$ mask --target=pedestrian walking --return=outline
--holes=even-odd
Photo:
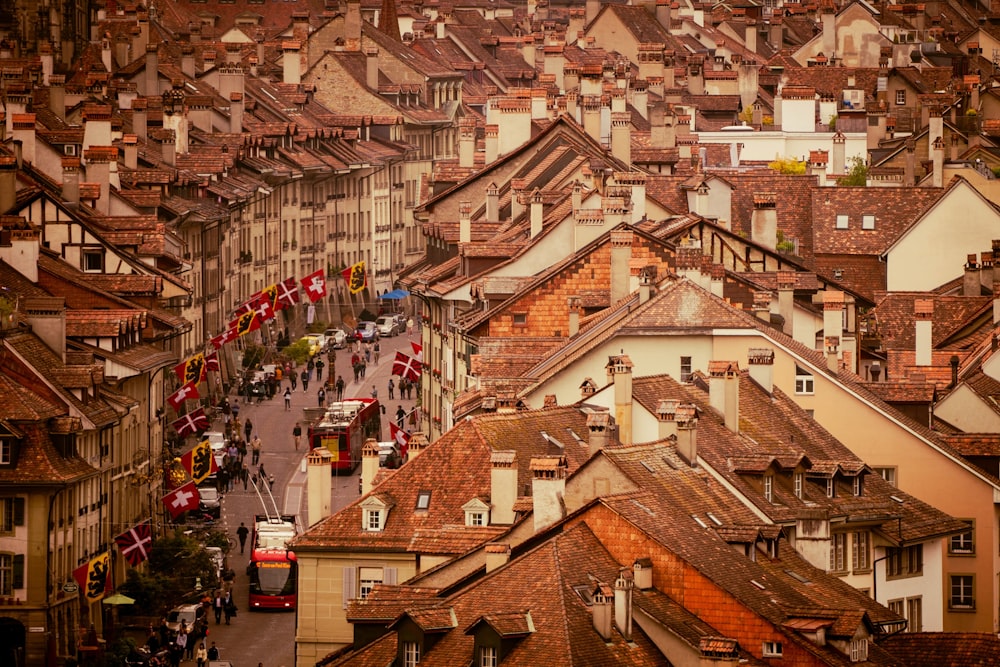
[[[272,489],[275,481],[274,475],[270,474],[268,477],[269,488]]]
[[[306,368],[308,372],[308,376],[311,381],[312,378],[312,374],[315,367],[315,363],[313,359],[314,358],[310,358],[307,363]]]
[[[400,404],[395,414],[396,418],[396,424],[398,428],[403,429],[406,412]]]
[[[243,484],[244,491],[246,491],[248,486],[249,471],[245,463],[241,463],[240,477]]]
[[[284,396],[285,408],[286,411],[291,411],[291,404],[290,406],[291,399],[291,389],[287,387],[286,388],[283,395]]]
[[[372,385],[371,397],[377,400],[377,390],[375,386],[376,385]]]
[[[321,386],[317,394],[318,407],[325,407],[326,395],[325,389]]]
[[[361,361],[360,365],[361,369],[361,378],[365,378],[366,374],[367,362],[365,361]]]
[[[231,591],[228,591],[223,601],[223,612],[225,617],[225,621],[226,625],[230,625],[233,613],[234,603],[233,603]]]
[[[196,657],[197,667],[204,667],[207,661],[207,650],[203,641],[199,646],[196,653]]]
[[[260,454],[262,446],[262,442],[257,434],[254,434],[253,438],[250,443],[251,447],[252,455],[252,459],[251,464],[254,465],[259,464]]]
[[[240,406],[237,399],[234,398],[231,408],[233,416],[234,421],[238,420],[240,410]]]
[[[291,384],[292,391],[297,391],[297,377],[295,372],[290,372],[288,376]]]
[[[300,379],[301,379],[303,387],[303,393],[307,392],[308,388],[309,379],[309,375],[308,371],[304,369],[301,373]]]
[[[240,526],[236,531],[240,544],[241,554],[243,554],[245,549],[245,544],[250,530],[246,527],[244,522],[241,522]],[[243,470],[246,470],[245,466]]]
[[[377,365],[379,361],[380,353],[380,341],[376,340],[373,346],[373,351],[374,363]]]
[[[361,371],[361,364],[356,362],[353,366],[354,378],[354,382],[357,383],[359,379]]]
[[[394,400],[394,387],[395,389],[394,381],[390,378],[388,385],[388,396],[389,400]]]
[[[223,610],[223,602],[224,600],[221,591],[216,591],[213,602],[213,609],[216,625],[220,624]]]
[[[341,401],[343,397],[343,393],[345,385],[345,382],[342,376],[338,376],[336,383],[337,400]]]
[[[220,656],[220,652],[216,645],[216,642],[212,642],[211,646],[207,652],[208,658],[210,661],[215,660],[219,660]]]
[[[292,433],[294,442],[295,450],[298,451],[300,445],[302,430],[300,423],[296,422],[295,426],[293,428]]]
[[[370,364],[371,360],[372,351],[370,347],[366,347],[364,353],[365,362]]]
[[[315,363],[316,377],[317,381],[322,381],[322,375],[325,365],[321,357]]]
[[[253,424],[250,418],[248,416],[245,422],[244,427],[245,438],[249,441],[253,430]]]
[[[407,319],[407,327],[408,337],[412,339],[412,335],[414,326],[414,321],[412,317]]]

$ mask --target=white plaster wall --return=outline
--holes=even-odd
[[[698,134],[699,142],[729,144],[736,141],[744,144],[741,153],[741,161],[771,161],[778,157],[793,157],[800,160],[807,160],[811,150],[825,150],[830,152],[830,160],[827,166],[827,175],[832,174],[833,132],[791,131],[786,129],[785,131],[746,131],[702,132]],[[849,164],[852,157],[867,158],[867,135],[863,133],[845,133],[845,164]],[[788,120],[783,125],[788,128]],[[809,121],[812,129],[813,119]]]

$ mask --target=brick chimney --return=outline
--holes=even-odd
[[[916,299],[914,303],[915,337],[915,365],[920,366],[930,366],[932,362],[932,327],[934,308],[934,301],[930,299]]]
[[[530,464],[530,470],[532,474],[532,488],[534,531],[537,533],[554,524],[563,518],[565,505],[564,500],[567,465],[566,458],[562,456],[532,457]]]
[[[471,203],[468,201],[463,201],[459,203],[459,242],[464,244],[471,243]]]
[[[592,455],[606,447],[613,428],[613,420],[609,412],[603,411],[589,412],[587,416],[588,440],[588,454]]]
[[[631,116],[629,112],[611,113],[611,151],[613,156],[627,165],[631,165],[631,132],[630,128],[631,124]]]
[[[129,169],[133,170],[137,169],[137,138],[135,134],[124,134],[122,140],[124,156],[124,166]]]
[[[148,102],[146,98],[140,97],[133,101],[132,105],[133,117],[133,130],[138,138],[144,141],[148,140],[147,125],[147,110]]]
[[[710,361],[708,367],[710,403],[712,407],[724,420],[726,428],[735,433],[739,433],[739,372],[738,363],[734,361]]]
[[[606,583],[598,583],[592,593],[592,616],[594,629],[604,641],[609,642],[613,640],[613,618],[614,588]]]
[[[530,237],[534,238],[541,234],[543,229],[544,215],[543,198],[540,190],[536,188],[532,193],[530,197]]]
[[[300,49],[300,43],[295,40],[284,40],[282,46],[283,83],[291,85],[297,85],[301,83],[301,63],[299,55]]]
[[[633,232],[629,229],[613,229],[610,233],[611,255],[611,275],[610,296],[612,304],[616,303],[627,296],[630,292],[630,264],[632,256]]]
[[[508,563],[511,555],[511,548],[509,544],[497,543],[490,543],[485,545],[484,549],[485,553],[485,572],[489,573]]]
[[[766,391],[769,395],[773,393],[773,373],[774,353],[773,349],[767,348],[750,348],[748,351],[749,373],[750,378]]]
[[[21,158],[23,163],[28,164],[35,164],[36,160],[36,142],[35,125],[36,115],[32,113],[27,113],[23,114],[13,114],[12,121],[12,137],[15,143],[20,141],[21,147]]]
[[[633,611],[632,599],[634,583],[631,569],[623,568],[615,582],[614,599],[614,616],[615,626],[627,641],[632,641]]]
[[[344,23],[345,50],[350,51],[359,51],[361,47],[362,29],[361,4],[360,0],[347,0],[347,6]]]
[[[518,473],[516,452],[512,450],[501,451],[493,450],[491,454],[491,483],[490,502],[492,507],[491,514],[491,524],[510,525],[514,523],[516,516],[514,505],[518,495]]]
[[[824,150],[815,150],[810,152],[809,157],[809,165],[810,173],[817,178],[818,185],[822,187],[827,185],[826,178],[826,173],[828,161],[828,152]]]
[[[796,284],[796,274],[792,271],[778,271],[777,276],[778,298],[778,309],[779,315],[784,319],[782,328],[783,332],[788,335],[792,335],[794,330],[794,291]]]
[[[775,250],[777,243],[777,226],[776,193],[754,193],[753,198],[753,209],[751,221],[752,229],[752,240],[757,243],[771,250]]]
[[[151,97],[160,95],[159,85],[158,81],[159,77],[158,72],[158,44],[153,43],[149,43],[146,47],[145,65],[144,72],[144,87],[142,92],[146,97]]]
[[[332,482],[331,468],[333,455],[328,449],[318,447],[310,451],[306,458],[307,472],[307,503],[310,525],[314,525],[331,514]]]
[[[694,468],[697,464],[697,412],[694,405],[680,405],[677,410],[675,417],[677,432],[676,449],[679,456],[686,462]]]
[[[783,44],[783,24],[782,17],[777,14],[771,15],[769,26],[769,41],[773,49],[777,51],[781,49]]]
[[[632,445],[632,376],[633,364],[627,354],[611,355],[606,367],[609,378],[609,383],[613,383],[614,387],[615,412],[614,416],[618,431],[618,438],[621,443],[627,445]]]
[[[374,479],[379,469],[379,449],[377,441],[373,438],[368,438],[365,442],[362,448],[361,490],[361,494],[366,495],[372,491]]]
[[[412,434],[407,450],[407,462],[411,461],[421,454],[428,445],[429,444],[426,436],[423,433],[417,432]]]
[[[61,74],[54,74],[50,77],[49,98],[49,108],[60,119],[65,120],[65,76]]]
[[[825,348],[825,352],[828,370],[835,373],[839,370],[839,364],[838,360],[840,349],[840,336],[824,336]]]
[[[676,419],[677,410],[680,404],[679,400],[673,399],[661,399],[657,407],[658,435],[659,440],[666,440],[672,436],[676,437],[678,431]]]
[[[499,222],[499,189],[495,183],[491,182],[486,189],[486,217],[485,219],[487,223],[495,223]]]
[[[68,156],[61,158],[62,174],[62,197],[63,201],[71,205],[78,205],[80,200],[80,158],[75,156]]]

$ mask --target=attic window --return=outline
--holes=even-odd
[[[751,580],[751,582],[750,583],[756,587],[761,590],[766,590],[766,586],[763,584],[755,580]]]
[[[774,480],[773,475],[768,474],[763,476],[763,494],[765,498],[769,502],[773,502],[773,482]]]
[[[814,376],[800,367],[796,366],[795,385],[795,393],[799,395],[810,395],[814,393]]]
[[[10,438],[0,438],[0,465],[10,465],[13,460],[13,440]]]
[[[826,494],[828,498],[832,498],[836,496],[835,480],[831,477],[826,480]]]
[[[383,527],[382,516],[382,510],[378,509],[365,509],[365,531],[381,531]]]
[[[713,514],[709,512],[707,515],[710,520],[717,525],[721,526],[722,522]]]
[[[103,272],[103,252],[101,248],[83,248],[81,251],[81,268],[84,272],[95,273]]]
[[[875,215],[862,215],[862,229],[867,230],[875,230]]]
[[[65,144],[63,147],[64,151],[64,155],[69,156],[76,156],[77,152],[77,146],[74,144]]]
[[[782,657],[782,646],[781,642],[769,641],[765,641],[763,644],[762,651],[763,657]]]
[[[793,476],[794,488],[794,495],[799,498],[803,498],[804,480],[804,473],[800,472],[796,472]]]
[[[527,313],[513,313],[513,324],[516,326],[527,326]]]
[[[431,491],[420,491],[417,498],[416,505],[416,511],[425,511],[429,509],[429,505],[431,496]]]
[[[838,214],[836,217],[836,229],[849,229],[849,216],[845,214]]]

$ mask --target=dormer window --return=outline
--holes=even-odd
[[[773,482],[774,480],[773,475],[767,474],[763,476],[763,494],[765,498],[768,502],[773,502]]]
[[[0,437],[0,465],[10,465],[13,461],[13,438]]]
[[[102,249],[98,247],[96,248],[81,248],[81,268],[84,272],[93,273],[99,273],[104,270],[103,255]]]
[[[404,667],[415,667],[419,664],[420,658],[420,646],[418,642],[414,641],[407,641],[403,643],[403,663]]]
[[[852,483],[852,487],[853,495],[857,497],[862,496],[863,490],[863,479],[861,475],[858,475],[853,478]]]
[[[829,498],[833,498],[836,496],[835,481],[832,477],[826,480],[826,496]]]
[[[381,510],[377,509],[369,509],[365,511],[366,518],[365,521],[365,529],[369,531],[378,531],[382,530],[382,519]]]
[[[465,514],[465,525],[468,527],[481,527],[489,525],[489,514],[490,506],[482,500],[476,498],[463,505],[463,510]]]
[[[493,646],[479,646],[478,665],[480,667],[497,667],[498,663],[497,649]]]
[[[383,500],[378,497],[373,496],[365,499],[361,505],[362,515],[362,530],[366,532],[380,532],[384,529],[390,507]]]
[[[804,486],[804,479],[805,475],[801,472],[797,472],[793,474],[794,491],[794,495],[798,498],[803,498]]]

